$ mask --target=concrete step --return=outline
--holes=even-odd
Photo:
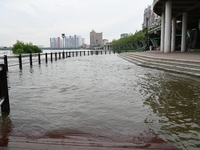
[[[196,61],[182,60],[172,59],[166,58],[168,59],[162,58],[156,58],[144,56],[142,56],[132,53],[123,53],[119,55],[120,57],[138,65],[144,66],[147,67],[155,68],[164,70],[172,72],[181,73],[182,73],[186,74],[200,77],[200,62]]]

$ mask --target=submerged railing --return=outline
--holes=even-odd
[[[58,59],[78,56],[87,55],[92,55],[107,54],[107,53],[111,54],[111,51],[74,51],[63,52],[65,51],[61,52],[49,53],[28,54],[11,56],[4,55],[1,59],[3,58],[4,64],[0,64],[0,100],[1,112],[3,113],[7,113],[7,115],[10,111],[9,97],[8,90],[7,77],[8,67],[15,66],[19,65],[19,69],[22,69],[23,64],[31,63],[30,64],[31,67],[33,64],[33,62],[38,62],[39,66],[40,65],[42,61],[42,56],[46,56],[43,59],[46,62],[44,63],[48,63],[49,59],[52,63],[54,59],[55,61]],[[14,64],[10,64],[9,66],[8,58],[16,58],[14,62]],[[29,61],[26,60],[26,62],[23,61],[24,58],[29,58],[28,59]],[[33,60],[33,57],[35,57],[38,59]],[[112,52],[115,54],[115,51]],[[18,62],[17,64],[17,58],[18,59]]]
[[[10,111],[9,97],[8,92],[7,76],[7,74],[6,65],[4,64],[0,64],[0,102],[1,110],[2,114],[4,112],[9,113]]]
[[[103,51],[97,50],[99,51],[70,51],[64,52],[47,53],[29,54],[17,55],[13,56],[9,56],[5,55],[2,57],[0,58],[3,58],[4,63],[6,67],[6,71],[8,71],[8,67],[17,66],[19,66],[19,69],[21,69],[23,68],[23,64],[30,64],[30,66],[33,66],[33,62],[37,62],[40,65],[42,62],[43,60],[45,63],[49,63],[47,62],[50,61],[52,62],[62,58],[62,59],[70,57],[80,56],[85,55],[83,56],[89,55],[87,56],[92,55],[107,54],[107,53],[111,54],[111,51]],[[7,60],[12,58],[18,58],[16,59],[11,64],[11,62]],[[115,52],[116,51],[112,52],[115,53]]]

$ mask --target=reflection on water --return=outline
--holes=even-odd
[[[9,79],[11,111],[10,117],[12,121],[9,126],[11,130],[7,130],[7,135],[36,138],[64,138],[70,135],[77,135],[109,141],[117,141],[130,142],[135,144],[152,143],[161,143],[167,141],[181,149],[200,149],[199,140],[200,124],[199,120],[200,114],[200,79],[196,80],[154,69],[137,66],[120,58],[116,55],[92,55],[94,56],[75,57],[61,60],[46,64],[36,65],[31,68],[28,66],[24,66],[22,71],[17,68],[9,70]],[[0,124],[4,124],[2,120]],[[151,145],[143,145],[148,147]]]
[[[2,147],[8,146],[9,138],[9,136],[12,130],[12,122],[9,116],[9,114],[5,113],[4,112],[0,118],[1,119],[0,124],[0,147],[4,146]]]
[[[199,140],[200,142],[200,83],[199,79],[194,80],[194,79],[180,77],[172,75],[166,74],[168,75],[162,76],[153,77],[150,75],[145,76],[145,84],[142,84],[143,88],[141,92],[144,96],[146,100],[145,100],[144,104],[151,107],[152,111],[146,119],[145,122],[151,126],[158,133],[167,140],[173,143],[178,146],[182,149],[199,149],[200,147]]]

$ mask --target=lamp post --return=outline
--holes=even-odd
[[[64,41],[65,35],[66,34],[62,33],[63,43],[63,53],[64,51]]]
[[[149,47],[149,39],[148,28],[149,30],[148,24],[149,18],[147,16],[146,21],[146,30],[147,28],[146,32],[147,30],[146,36],[147,34],[147,49],[146,47],[147,51]]]

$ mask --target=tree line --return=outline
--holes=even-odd
[[[143,30],[139,30],[141,31],[136,31],[135,34],[124,37],[117,40],[114,40],[112,41],[112,45],[114,50],[145,50],[146,46],[146,32]]]

